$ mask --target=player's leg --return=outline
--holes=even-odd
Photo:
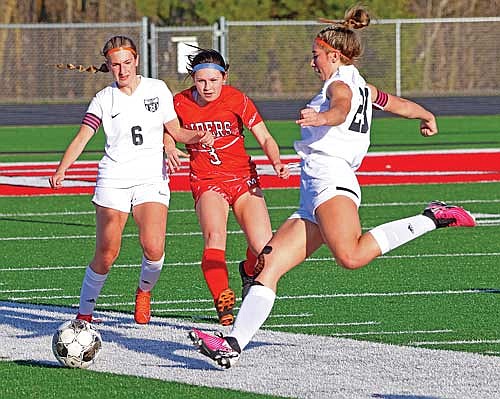
[[[246,260],[240,263],[239,268],[240,275],[242,279],[242,297],[244,299],[253,281],[254,270],[257,260],[257,256],[272,237],[272,231],[271,224],[265,200],[262,191],[259,187],[255,187],[238,198],[233,205],[233,211],[236,219],[245,234],[247,240],[248,246],[246,254]]]
[[[195,329],[188,335],[201,353],[212,359],[221,367],[228,368],[235,364],[241,352],[247,345],[268,317],[274,304],[276,286],[279,278],[315,251],[322,243],[321,233],[317,227],[311,222],[299,219],[288,219],[276,233],[260,255],[258,265],[256,269],[259,273],[256,277],[256,281],[243,301],[232,329],[229,335],[225,337],[215,336]]]
[[[165,203],[155,202],[146,202],[133,206],[133,215],[139,231],[139,239],[143,252],[139,281],[135,296],[135,310],[134,315],[135,321],[139,324],[146,324],[150,321],[151,313],[150,306],[151,296],[151,292],[159,279],[164,262],[165,255],[165,240],[168,208]]]
[[[79,308],[77,318],[91,321],[96,302],[99,295],[105,282],[111,266],[118,256],[120,250],[122,233],[124,227],[128,217],[128,213],[114,209],[101,206],[96,204],[96,247],[94,257],[87,268],[81,287],[80,300]]]
[[[359,218],[357,205],[350,197],[339,194],[321,204],[316,210],[316,219],[323,235],[326,244],[329,248],[337,263],[346,268],[353,269],[366,264],[377,256],[381,254],[380,249],[373,237],[368,234],[362,235],[361,225]]]
[[[227,232],[227,222],[229,210],[229,203],[222,195],[214,191],[205,191],[198,199],[196,203],[196,209],[204,241],[204,248],[201,265],[203,274],[208,287],[214,300],[215,307],[218,313],[219,321],[222,325],[231,325],[234,319],[233,313],[233,309],[235,301],[235,294],[229,286],[228,272],[225,255]]]
[[[245,348],[253,336],[260,328],[270,314],[274,304],[278,282],[281,277],[308,257],[322,245],[321,233],[316,225],[306,220],[295,218],[288,220],[280,227],[271,240],[264,248],[259,257],[254,285],[252,285],[240,308],[233,328],[229,336],[235,338],[241,350]]]
[[[316,218],[326,243],[339,265],[349,269],[356,269],[364,266],[378,256],[419,237],[437,228],[439,222],[445,224],[444,220],[445,216],[455,215],[455,220],[460,217],[459,226],[474,225],[473,218],[462,208],[452,206],[446,211],[443,205],[435,205],[432,211],[427,209],[423,214],[397,220],[380,225],[362,235],[357,206],[350,197],[339,194],[321,204],[316,210]],[[451,217],[446,225],[451,225]]]

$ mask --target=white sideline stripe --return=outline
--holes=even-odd
[[[337,327],[347,326],[351,326],[374,325],[378,325],[382,323],[374,321],[368,321],[366,322],[347,322],[341,323],[343,322],[337,323],[315,323],[293,324],[280,324],[264,325],[261,327],[270,329],[277,328],[300,327],[332,327],[339,326]]]
[[[92,372],[104,372],[141,377],[285,397],[306,398],[369,399],[375,396],[386,397],[497,399],[500,391],[500,357],[464,352],[385,344],[335,337],[286,333],[261,329],[244,352],[237,367],[223,372],[188,344],[187,333],[193,327],[213,332],[214,324],[153,317],[150,324],[143,326],[136,325],[131,314],[105,311],[102,324],[97,325],[103,336],[103,349],[95,364],[91,366]],[[63,321],[74,317],[74,309],[49,306],[0,302],[0,359],[8,361],[25,361],[32,365],[56,366],[57,362],[52,353],[50,341],[56,327]]]
[[[500,256],[500,252],[487,253],[471,253],[437,254],[402,255],[384,255],[377,258],[378,259],[403,259],[407,258],[409,259],[427,257],[425,258],[444,257],[458,257],[494,256],[492,257]],[[67,266],[41,266],[19,267],[0,267],[0,272],[27,271],[40,271],[63,270],[85,269],[87,265],[82,266],[74,265]],[[196,261],[194,262],[185,262],[165,263],[163,267],[188,266],[199,266],[200,261]],[[306,262],[334,262],[333,258],[329,257],[323,258],[309,258],[304,261]],[[113,265],[113,268],[136,268],[141,266],[138,264],[123,264],[119,265]],[[228,259],[227,264],[238,264],[241,260],[232,261]]]
[[[368,172],[356,172],[357,175],[366,176],[429,176],[468,175],[498,174],[500,171],[430,171],[408,172],[399,172],[377,171],[372,171]]]
[[[459,154],[482,153],[495,153],[500,152],[500,148],[479,148],[477,149],[449,149],[427,150],[392,151],[375,151],[367,153],[366,157],[395,156],[405,155],[434,154]],[[59,163],[58,161],[35,161],[31,162],[0,162],[0,166],[6,166],[15,165],[19,166],[42,165],[57,167]],[[96,168],[99,161],[86,160],[78,160],[73,163],[73,167],[77,167],[84,164],[95,164]],[[283,154],[280,158],[290,160],[299,159],[298,154]],[[266,155],[252,155],[252,159],[257,160],[267,160]],[[182,162],[187,164],[187,161]]]
[[[375,331],[363,332],[343,333],[339,333],[329,334],[330,336],[339,337],[359,336],[382,335],[395,335],[418,334],[429,334],[450,333],[454,330],[444,329],[440,330],[420,330],[398,331]]]
[[[488,344],[496,344],[500,343],[500,340],[496,339],[498,340],[467,340],[445,341],[425,341],[413,342],[409,342],[408,345],[417,346],[430,345],[428,346],[439,345],[461,345]],[[498,353],[500,352],[495,352]]]

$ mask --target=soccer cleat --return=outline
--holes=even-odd
[[[242,283],[242,300],[247,296],[248,292],[254,281],[254,277],[247,274],[244,267],[245,261],[241,261],[239,264],[239,272],[241,277]]]
[[[235,304],[235,294],[233,290],[229,288],[227,288],[220,293],[215,303],[215,307],[218,315],[220,325],[227,326],[233,324],[234,319],[233,308]]]
[[[235,365],[239,358],[241,351],[235,338],[231,337],[225,337],[208,334],[196,329],[193,329],[188,336],[201,354],[210,358],[219,366],[225,369],[227,369]]]
[[[431,201],[422,214],[432,219],[436,225],[436,228],[449,227],[474,227],[476,224],[474,217],[467,211],[459,206],[449,205],[440,201]]]
[[[135,299],[135,306],[134,319],[137,324],[145,324],[149,323],[151,316],[150,303],[151,291],[143,291],[139,288],[137,288]]]

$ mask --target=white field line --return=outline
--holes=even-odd
[[[351,322],[329,323],[312,323],[290,324],[280,324],[264,325],[263,328],[267,328],[272,329],[277,328],[300,327],[305,327],[303,328],[312,327],[337,327],[352,326],[375,325],[380,325],[380,322],[372,321],[367,321],[365,322]]]
[[[439,330],[418,330],[396,331],[377,331],[361,332],[343,333],[339,333],[329,334],[329,336],[338,337],[364,336],[379,335],[390,335],[423,334],[433,334],[448,333],[452,333],[454,330],[444,329]]]
[[[23,290],[19,289],[15,290],[0,290],[0,294],[5,293],[18,293],[37,292],[57,291],[61,291],[64,289],[60,288],[38,288],[34,289],[27,289]]]
[[[12,237],[0,237],[0,241],[29,241],[31,240],[36,241],[59,240],[74,240],[78,239],[82,240],[89,239],[95,239],[95,235],[68,235],[66,236],[34,236],[24,237],[20,236]],[[488,214],[488,218],[482,218],[472,214],[476,217],[477,226],[490,227],[497,227],[500,223],[500,218],[496,219],[490,219],[491,216],[500,216],[500,215],[496,215]],[[166,237],[181,237],[200,236],[202,232],[198,231],[199,232],[170,233],[166,233]],[[243,234],[243,230],[230,230],[226,232],[229,235],[238,235]],[[121,236],[124,238],[133,238],[138,237],[138,233],[126,233]],[[377,226],[364,226],[362,230],[369,230]]]
[[[490,256],[495,257],[500,256],[500,252],[487,252],[485,253],[462,253],[440,254],[429,254],[407,255],[384,255],[377,258],[378,259],[404,259],[446,257],[475,257],[479,256],[490,257]],[[37,271],[69,270],[81,269],[85,269],[87,265],[48,266],[43,266],[14,267],[0,267],[0,272]],[[178,267],[199,266],[201,261],[195,261],[193,262],[185,262],[165,263],[163,267]],[[334,262],[333,257],[325,257],[323,258],[308,258],[303,262]],[[113,268],[139,268],[141,264],[118,264],[113,266]],[[226,264],[237,264],[242,260],[227,260]]]
[[[415,346],[422,346],[427,345],[425,346],[446,345],[463,345],[486,344],[500,344],[499,338],[494,340],[466,340],[444,341],[416,341],[418,342],[413,341],[408,343],[408,345]],[[500,352],[495,352],[498,353]]]
[[[376,297],[390,297],[413,296],[459,295],[470,294],[480,294],[497,293],[499,290],[491,289],[470,289],[468,290],[416,291],[386,292],[374,292],[352,293],[320,294],[294,295],[276,296],[277,300],[295,300],[323,299],[325,300],[339,298],[353,298]],[[175,300],[151,301],[151,306],[163,305],[182,304],[205,303],[213,303],[213,300],[206,298],[188,298],[190,299]],[[39,296],[35,297],[11,297],[7,299],[13,301],[40,299],[79,298],[79,296],[69,296],[65,297],[57,296]],[[113,302],[111,303],[99,303],[99,308],[104,308],[120,306],[134,306],[136,302]],[[124,295],[113,294],[108,295],[102,295],[99,297],[120,297]],[[174,311],[180,311],[185,309],[175,309]],[[208,309],[198,309],[204,311]]]
[[[10,301],[28,301],[33,300],[48,299],[52,300],[55,299],[78,299],[81,297],[79,296],[74,296],[64,295],[62,296],[43,296],[21,297],[12,297],[6,298]],[[124,295],[113,294],[109,294],[107,295],[99,295],[99,297],[120,297]]]
[[[215,308],[211,307],[209,308],[189,309],[185,308],[169,309],[153,309],[153,313],[167,313],[184,311],[191,312],[200,311],[213,312]],[[300,314],[272,314],[267,318],[300,318],[311,317],[314,315],[311,313],[302,313]],[[240,310],[238,306],[237,306],[232,309],[236,310]]]
[[[94,215],[96,211],[92,210],[93,211],[73,211],[51,212],[36,212],[24,213],[20,212],[12,213],[0,213],[0,217],[9,217],[52,216],[90,215]],[[363,203],[360,207],[388,207],[411,206],[425,206],[427,202],[423,201],[417,202],[395,202],[373,203]],[[474,200],[446,200],[450,203],[466,204],[485,203],[500,203],[500,199],[476,199]],[[268,210],[294,210],[298,207],[296,204],[288,206],[269,206]],[[169,209],[169,213],[194,213],[194,209],[190,207],[191,208],[179,209]],[[484,214],[485,218],[488,214]],[[481,213],[476,215],[482,215]]]

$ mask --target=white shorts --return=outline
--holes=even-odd
[[[155,202],[165,204],[168,208],[170,197],[170,191],[168,181],[163,182],[142,184],[127,188],[122,188],[96,187],[92,201],[95,204],[103,207],[115,209],[126,213],[130,213],[132,207],[148,202]]]
[[[288,218],[292,219],[297,218],[308,220],[316,224],[315,211],[318,206],[336,196],[341,195],[349,197],[356,205],[359,208],[361,200],[361,190],[354,171],[344,159],[316,154],[311,154],[301,162],[301,176],[299,209]]]

